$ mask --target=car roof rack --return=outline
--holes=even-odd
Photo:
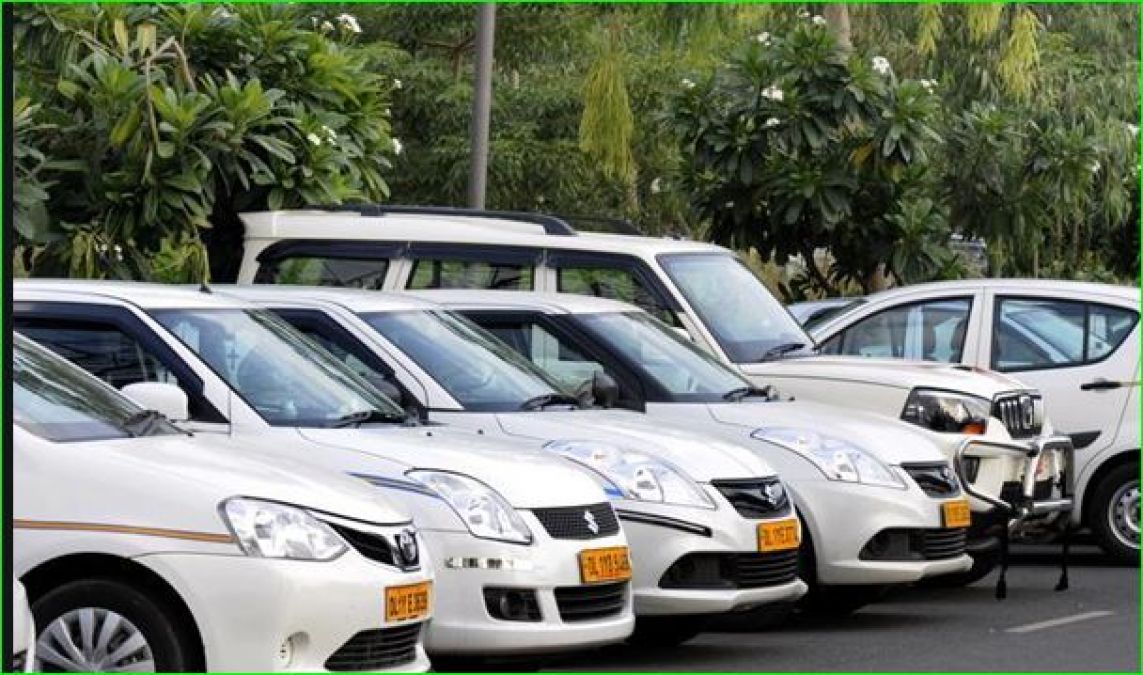
[[[368,217],[377,217],[393,214],[434,215],[513,220],[541,226],[546,234],[561,236],[575,236],[578,232],[564,219],[553,215],[525,212],[490,210],[455,207],[364,204],[325,207],[328,211],[352,211]]]
[[[594,232],[635,235],[643,235],[642,231],[629,219],[603,216],[556,214],[557,217],[575,225],[584,224],[582,229]]]

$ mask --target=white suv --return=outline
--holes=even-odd
[[[977,279],[900,287],[851,301],[848,311],[819,324],[812,332],[824,353],[912,359],[950,363],[1014,374],[1044,394],[1046,408],[1058,429],[1071,437],[1075,446],[1074,492],[1078,509],[1073,512],[1073,523],[1089,525],[1104,549],[1125,561],[1139,561],[1139,455],[1140,445],[1139,384],[1140,340],[1140,292],[1138,288],[1051,280]]]
[[[1070,497],[1058,495],[1071,439],[1054,436],[1044,413],[1040,394],[1009,377],[960,366],[814,355],[814,342],[749,269],[729,249],[699,242],[578,231],[554,216],[428,207],[365,206],[334,210],[285,211],[243,214],[247,240],[239,277],[241,283],[328,285],[383,290],[454,288],[549,291],[600,296],[634,303],[691,338],[698,346],[736,368],[759,387],[774,385],[785,394],[903,419],[927,430],[953,463],[972,498],[975,529],[997,533],[1008,532],[1001,524],[1010,518],[1051,518],[1071,505]]]
[[[118,282],[17,281],[12,320],[21,331],[141,400],[155,401],[145,388],[155,382],[176,382],[190,398],[188,426],[202,436],[263,440],[284,457],[299,457],[363,479],[406,505],[422,532],[436,568],[437,606],[424,641],[438,668],[449,658],[502,658],[568,651],[624,640],[633,628],[627,542],[602,488],[581,471],[526,444],[480,438],[471,432],[405,424],[402,410],[287,324],[253,305],[207,292],[167,286]],[[572,527],[590,512],[599,525],[598,532]]]
[[[431,564],[419,556],[420,542],[407,513],[383,500],[378,492],[349,477],[261,452],[224,438],[190,436],[44,348],[15,335],[12,368],[14,476],[12,551],[14,570],[27,589],[39,635],[37,648],[24,651],[34,672],[188,671],[425,671],[429,664],[420,641],[432,604]]]
[[[685,640],[700,631],[710,615],[794,603],[807,588],[797,577],[800,532],[783,484],[770,465],[743,447],[629,412],[585,409],[530,364],[467,321],[414,298],[342,289],[238,286],[214,288],[265,305],[370,380],[388,382],[396,396],[433,420],[500,437],[529,440],[590,470],[607,488],[632,545],[636,625],[633,640],[661,645]],[[651,472],[642,467],[649,456],[672,468]]]

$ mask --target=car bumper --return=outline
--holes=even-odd
[[[817,581],[824,585],[879,585],[908,584],[925,578],[966,571],[971,567],[971,559],[963,553],[936,559],[897,560],[863,559],[862,551],[877,534],[887,531],[944,531],[940,505],[947,500],[929,497],[908,482],[906,489],[888,488],[823,479],[787,480],[796,500],[799,511],[808,525],[814,548]],[[907,482],[912,480],[900,472]]]
[[[436,605],[433,620],[426,636],[426,649],[434,655],[479,656],[492,657],[569,652],[622,641],[631,633],[634,624],[629,586],[624,590],[621,611],[591,620],[564,621],[556,595],[556,588],[587,588],[580,576],[579,553],[584,550],[628,545],[622,534],[587,540],[556,540],[546,536],[542,527],[531,514],[523,514],[538,540],[531,546],[506,544],[477,538],[467,533],[421,530],[436,566]],[[512,621],[493,618],[485,604],[484,590],[510,588],[534,592],[540,615],[539,621]]]
[[[424,621],[385,622],[385,588],[430,580],[431,574],[424,571],[405,573],[387,569],[351,551],[330,562],[279,560],[232,555],[211,555],[172,553],[151,554],[135,558],[169,581],[187,604],[203,639],[207,671],[276,671],[303,672],[326,671],[326,661],[361,632],[400,627]],[[371,672],[424,672],[430,667],[422,642],[424,630],[408,659],[382,668],[370,667]],[[287,643],[293,648],[287,661],[281,656]]]
[[[1002,518],[1007,515],[1012,530],[1017,531],[1025,524],[1041,518],[1069,512],[1073,509],[1072,489],[1067,482],[1074,466],[1074,449],[1071,439],[1065,436],[1051,436],[1022,441],[996,441],[970,438],[962,440],[956,447],[953,463],[965,489],[983,507],[974,511],[992,512]],[[972,481],[968,466],[970,457],[988,458],[1018,464],[1018,473],[1008,478],[1020,484],[1019,493],[1001,498],[1002,489],[984,489],[979,482]],[[1037,478],[1045,475],[1056,484],[1047,496],[1037,489]],[[1037,473],[1040,463],[1050,461],[1055,464],[1048,471]]]
[[[728,506],[712,509],[681,507],[630,501],[618,501],[613,503],[632,547],[635,614],[640,615],[687,615],[727,613],[766,605],[791,603],[806,593],[806,584],[796,577],[796,563],[788,578],[772,585],[718,588],[672,587],[664,582],[664,576],[682,557],[694,554],[733,557],[741,555],[758,555],[758,520],[745,519]]]

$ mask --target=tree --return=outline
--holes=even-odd
[[[25,6],[17,9],[15,30],[17,87],[21,99],[23,160],[40,185],[38,193],[27,187],[20,233],[26,243],[47,247],[32,270],[37,273],[154,278],[169,281],[206,279],[212,269],[225,278],[237,263],[241,230],[237,211],[382,199],[389,193],[385,177],[393,151],[388,115],[390,80],[377,74],[372,53],[355,45],[356,21],[349,15],[336,22],[317,22],[290,6],[175,5],[94,5]],[[211,245],[214,265],[208,265],[207,244]]]

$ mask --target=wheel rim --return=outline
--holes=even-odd
[[[1140,545],[1140,485],[1138,479],[1120,486],[1113,495],[1108,508],[1108,520],[1111,531],[1119,541],[1128,547],[1138,549]]]
[[[39,635],[36,651],[37,671],[44,672],[153,672],[155,668],[153,652],[143,633],[130,621],[116,612],[102,608],[87,607],[69,611],[52,621]]]

